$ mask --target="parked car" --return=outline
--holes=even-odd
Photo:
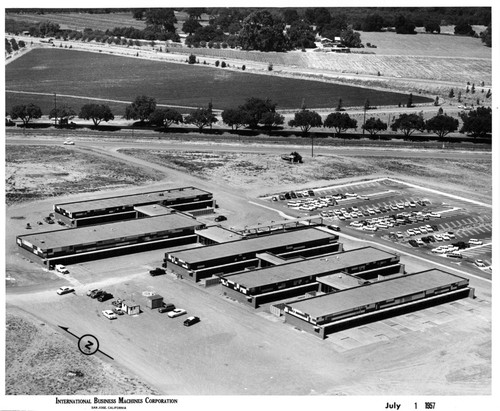
[[[115,314],[120,315],[124,315],[125,313],[122,309],[114,307],[112,310]]]
[[[340,227],[336,225],[328,225],[327,228],[334,231],[341,231]]]
[[[69,272],[65,266],[61,264],[56,264],[55,266],[55,270],[60,273],[64,274],[68,274]]]
[[[87,291],[86,295],[90,297],[93,293],[96,293],[101,290],[97,289],[91,289]]]
[[[479,259],[476,259],[474,263],[477,267],[483,268],[487,266],[486,265],[483,260]]]
[[[63,145],[74,145],[75,143],[71,140],[68,139],[64,141]]]
[[[228,220],[226,219],[228,218],[222,215],[217,216],[214,220],[214,221],[219,222],[224,221]]]
[[[75,291],[73,288],[66,286],[62,286],[64,287],[61,287],[56,291],[58,295],[63,295],[69,293],[71,293]]]
[[[167,312],[168,313],[174,311],[176,308],[174,304],[170,303],[163,303],[163,305],[162,306],[158,308],[158,312],[163,313]]]
[[[180,316],[181,316],[187,313],[187,311],[183,309],[179,308],[177,308],[173,310],[167,313],[167,314],[170,318],[174,318]]]
[[[106,292],[100,289],[95,292],[91,293],[90,297],[93,299],[95,299],[99,297],[103,294],[106,293]]]
[[[195,324],[199,322],[200,322],[200,318],[196,316],[193,316],[189,317],[183,322],[184,326],[190,326]]]
[[[97,299],[99,302],[103,302],[113,298],[113,295],[110,293],[104,292],[98,296]]]
[[[104,316],[110,320],[117,319],[117,315],[111,310],[107,309],[109,310],[103,310],[102,313]]]
[[[418,241],[416,241],[412,239],[411,239],[408,241],[410,245],[414,247],[418,247],[419,246],[417,242]]]
[[[469,244],[474,245],[482,245],[483,243],[482,241],[474,238],[473,238],[469,240]]]
[[[455,251],[447,254],[446,255],[447,257],[456,258],[462,259],[464,257],[458,252]]]
[[[149,271],[149,274],[152,276],[156,276],[166,274],[166,270],[158,267],[154,269]]]

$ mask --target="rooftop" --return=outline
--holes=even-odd
[[[217,243],[223,243],[230,242],[241,239],[241,235],[237,234],[237,233],[217,225],[215,226],[210,226],[196,231],[196,234],[216,242]]]
[[[311,276],[319,276],[342,271],[350,267],[357,266],[376,261],[394,258],[399,258],[394,254],[386,252],[373,247],[363,247],[363,248],[342,252],[314,258],[310,258],[299,262],[295,262],[243,272],[242,273],[225,276],[226,279],[249,289],[277,283],[293,279]]]
[[[133,236],[198,226],[203,224],[195,219],[179,213],[176,213],[168,215],[132,220],[116,222],[93,226],[35,233],[33,234],[18,236],[24,241],[26,241],[43,250],[97,242],[115,239],[117,238]]]
[[[376,303],[422,292],[429,289],[445,286],[449,284],[459,282],[467,279],[436,269],[424,271],[395,278],[385,280],[316,297],[300,301],[287,304],[294,309],[309,315],[313,319],[354,309],[358,307]]]
[[[98,210],[123,206],[130,206],[146,204],[150,204],[158,202],[189,198],[212,193],[193,187],[184,187],[172,189],[164,190],[128,195],[103,198],[91,200],[73,202],[57,204],[55,206],[63,209],[71,213],[93,210]]]
[[[151,204],[147,205],[135,206],[134,209],[140,213],[151,217],[152,216],[156,216],[170,214],[173,212],[173,209],[169,207],[166,207],[160,204]]]
[[[193,249],[172,253],[175,257],[184,262],[191,264],[206,261],[215,260],[229,256],[247,253],[260,252],[280,246],[298,244],[308,241],[331,238],[332,234],[312,228],[298,230],[259,237],[245,239]]]

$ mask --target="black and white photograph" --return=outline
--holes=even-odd
[[[498,192],[495,135],[498,131],[498,101],[493,88],[500,36],[494,2],[258,2],[91,2],[8,2],[2,10],[5,36],[4,107],[4,287],[2,357],[4,376],[0,410],[166,410],[303,409],[315,407],[331,410],[494,410],[499,398],[494,389],[493,240],[493,204]]]

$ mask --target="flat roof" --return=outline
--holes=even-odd
[[[210,226],[196,231],[196,235],[197,234],[205,238],[209,239],[218,243],[223,243],[230,242],[241,239],[243,237],[237,233],[217,225],[218,226]]]
[[[308,315],[313,319],[341,312],[352,310],[358,307],[417,293],[430,289],[449,285],[466,279],[438,269],[433,269],[425,271],[406,275],[336,292],[300,301],[287,304],[290,307]]]
[[[251,238],[203,247],[204,248],[186,250],[170,254],[185,262],[191,264],[206,261],[215,260],[229,256],[247,253],[264,251],[275,247],[296,244],[308,241],[331,238],[333,234],[312,228],[298,230],[259,237]]]
[[[84,211],[105,209],[122,206],[131,206],[159,202],[167,200],[172,200],[192,197],[205,194],[210,194],[212,193],[193,187],[181,187],[183,188],[178,188],[128,195],[118,196],[89,200],[65,203],[55,204],[55,206],[65,210],[70,213],[82,212]]]
[[[19,236],[23,241],[27,241],[33,245],[41,249],[51,249],[110,240],[118,238],[172,230],[198,226],[202,224],[195,219],[179,213],[174,213],[168,215],[116,222],[99,225],[43,232]]]
[[[160,204],[150,204],[148,205],[134,206],[134,210],[135,210],[139,212],[148,216],[154,216],[171,214],[173,211],[173,209],[169,207],[166,207]]]
[[[363,280],[355,277],[344,272],[340,272],[334,274],[322,276],[316,280],[321,283],[332,287],[338,290],[341,290],[358,286],[365,280]]]
[[[370,246],[362,248],[328,255],[280,265],[253,270],[226,276],[224,278],[249,289],[277,283],[284,281],[315,275],[316,276],[325,275],[334,272],[342,271],[350,267],[357,266],[376,261],[397,257],[395,254],[389,253]]]

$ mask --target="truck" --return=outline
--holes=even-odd
[[[65,266],[61,264],[56,264],[55,266],[55,270],[60,273],[64,274],[68,274],[69,272]]]

